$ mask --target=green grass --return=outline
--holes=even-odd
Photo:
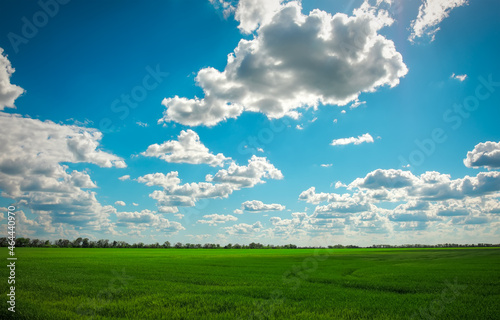
[[[17,248],[16,291],[16,319],[257,319],[500,319],[500,248],[429,249],[345,249],[316,251],[311,249],[260,250],[194,249],[93,249]],[[6,300],[8,269],[4,266],[0,270],[2,297]],[[11,315],[5,302],[0,311],[0,319],[8,319]],[[0,253],[7,258],[7,248],[1,248]]]

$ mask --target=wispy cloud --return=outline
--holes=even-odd
[[[373,137],[368,133],[367,133],[357,137],[342,138],[333,140],[331,144],[332,146],[347,145],[351,144],[358,145],[364,143],[373,143],[374,141]]]
[[[467,78],[467,74],[459,75],[458,75],[454,73],[450,76],[452,79],[456,79],[462,82]]]
[[[428,36],[433,41],[437,32],[440,28],[439,25],[444,19],[448,17],[452,9],[468,4],[467,0],[424,0],[423,4],[420,6],[417,18],[411,22],[411,29],[412,31],[409,39],[412,43],[417,38]]]

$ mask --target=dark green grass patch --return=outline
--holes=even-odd
[[[442,319],[500,319],[500,248],[431,249],[326,249],[322,250],[304,249],[265,250],[191,249],[114,249],[16,248],[16,319]],[[7,311],[8,271],[6,266],[0,269],[3,301],[0,316],[1,320],[11,318],[12,314]],[[7,248],[1,248],[2,256],[7,257]]]

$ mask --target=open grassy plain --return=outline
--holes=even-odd
[[[500,319],[500,248],[423,249],[246,249],[102,249],[60,248],[16,248],[16,319],[280,319]],[[0,271],[3,306],[0,311],[0,319],[12,318],[6,302],[8,269],[5,265]],[[7,248],[0,248],[1,256],[8,257]]]

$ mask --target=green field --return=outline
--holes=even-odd
[[[309,319],[500,319],[500,248],[429,249],[282,249],[277,250],[243,249],[121,249],[17,248],[16,287],[16,319]],[[2,295],[6,300],[8,269],[5,265],[0,272],[2,279]],[[0,318],[7,319],[12,316],[4,299]],[[8,257],[7,248],[0,248],[1,256]]]

